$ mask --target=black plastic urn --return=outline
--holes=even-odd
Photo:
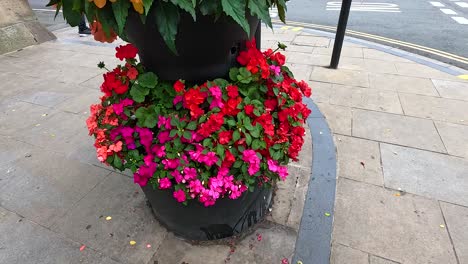
[[[187,205],[177,202],[172,195],[172,191],[155,189],[152,186],[148,185],[142,188],[151,206],[156,218],[165,227],[176,235],[183,238],[191,240],[212,240],[224,238],[239,234],[252,226],[262,219],[267,212],[271,203],[272,195],[272,188],[257,188],[252,192],[246,191],[242,196],[235,200],[232,200],[226,197],[218,199],[214,206],[206,207],[196,200],[190,200]]]
[[[216,21],[214,16],[205,16],[198,14],[195,22],[187,12],[181,12],[179,25],[175,43],[178,53],[177,57],[166,45],[157,28],[155,20],[155,7],[150,9],[145,24],[141,21],[140,16],[134,11],[129,12],[125,29],[128,41],[138,47],[140,60],[147,69],[157,74],[162,80],[176,80],[181,79],[199,83],[218,78],[227,77],[230,68],[237,65],[236,58],[241,50],[245,49],[245,42],[255,36],[257,40],[257,47],[260,47],[260,22],[257,18],[247,14],[251,35],[247,35],[243,29],[233,20],[226,16],[221,16]]]

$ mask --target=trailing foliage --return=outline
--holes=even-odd
[[[85,14],[92,25],[92,30],[96,40],[104,42],[111,42],[115,39],[117,35],[126,40],[124,29],[129,12],[138,12],[143,22],[146,22],[146,17],[151,9],[155,9],[156,23],[159,30],[169,48],[175,53],[177,53],[175,39],[176,41],[177,30],[180,17],[183,12],[189,13],[195,22],[198,16],[212,16],[216,19],[222,16],[228,16],[243,28],[246,33],[250,34],[250,30],[246,15],[249,14],[260,19],[270,27],[272,27],[271,20],[269,13],[269,8],[276,7],[281,21],[285,22],[286,0],[49,0],[48,6],[55,6],[58,12],[62,8],[64,17],[71,26],[77,26],[81,19],[82,14]]]

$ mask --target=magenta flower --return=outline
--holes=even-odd
[[[158,128],[164,127],[166,129],[171,129],[170,121],[171,121],[169,117],[159,116],[158,118],[158,122],[157,124]]]
[[[280,67],[275,65],[271,65],[270,68],[270,70],[272,70],[276,76],[280,75],[281,69]]]
[[[166,177],[159,180],[159,188],[162,189],[169,189],[172,185],[171,180],[168,178]]]
[[[177,183],[180,183],[184,181],[184,179],[182,175],[178,170],[175,170],[169,173],[173,176]]]
[[[244,150],[242,160],[243,158],[243,161],[249,164],[248,172],[251,176],[257,173],[260,169],[260,158],[259,158],[254,150]]]
[[[176,169],[180,164],[180,163],[179,159],[166,159],[162,161],[165,170],[172,169]]]
[[[134,101],[133,100],[129,98],[126,98],[119,102],[120,103],[114,104],[112,106],[114,111],[117,115],[121,115],[124,111],[124,107],[128,106],[133,105]]]
[[[134,129],[130,127],[123,127],[120,132],[126,144],[128,149],[135,149],[136,147],[134,143],[134,136],[133,138]]]
[[[278,162],[276,160],[268,159],[267,163],[268,165],[269,170],[273,172],[278,172],[279,167],[278,166]]]
[[[210,166],[215,165],[218,160],[218,156],[217,158],[216,153],[212,152],[209,152],[205,155],[201,156],[200,161],[206,164],[206,165]]]
[[[160,132],[158,135],[158,140],[159,140],[161,144],[163,144],[171,140],[170,135],[169,137],[170,133],[169,130],[167,130]]]
[[[136,130],[139,134],[140,138],[140,142],[145,148],[147,152],[151,152],[148,150],[150,150],[153,139],[153,134],[151,130],[147,128],[144,128],[136,127]]]
[[[204,188],[200,181],[201,180],[195,179],[197,180],[190,181],[188,185],[189,188],[191,193],[196,194],[198,194],[202,192]]]
[[[221,90],[218,86],[214,86],[209,88],[209,91],[213,98],[213,99],[210,105],[210,109],[212,109],[215,107],[221,108],[225,105],[224,104],[222,101],[222,94]]]
[[[193,180],[197,179],[197,172],[195,168],[192,168],[186,167],[183,169],[184,175],[184,179],[187,180]]]
[[[165,146],[163,145],[153,145],[152,150],[151,148],[152,153],[153,153],[159,158],[161,158],[165,156],[166,154],[165,150]]]
[[[278,170],[278,173],[281,179],[284,180],[285,180],[288,175],[288,170],[286,166],[280,166]]]
[[[183,99],[184,97],[180,95],[177,95],[173,100],[173,104],[175,105],[179,103],[179,102],[183,102]]]
[[[186,195],[184,191],[182,190],[178,190],[173,193],[173,197],[179,202],[184,202],[186,199]]]
[[[146,155],[144,158],[144,163],[148,166],[150,166],[153,162],[154,164],[154,156],[152,155]]]

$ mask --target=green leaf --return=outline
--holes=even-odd
[[[196,1],[188,0],[170,0],[173,4],[179,6],[179,7],[187,12],[192,15],[194,21],[196,21],[195,2]]]
[[[253,137],[258,138],[260,137],[260,128],[259,130],[257,126],[256,125],[252,131],[250,131],[250,132]]]
[[[168,136],[173,137],[177,134],[178,130],[174,129],[170,131],[170,135]]]
[[[216,152],[218,156],[220,156],[223,160],[224,158],[225,150],[223,146],[220,144],[218,144],[216,148]]]
[[[286,6],[285,0],[278,0],[278,4],[277,7],[278,13],[280,20],[284,23],[286,23],[286,17],[285,19],[286,9],[287,9]]]
[[[156,23],[158,27],[160,33],[169,49],[175,54],[178,55],[176,47],[175,42],[177,33],[177,29],[180,19],[179,9],[171,3],[166,2],[162,1],[158,1],[158,4],[156,8]]]
[[[149,14],[148,13],[154,1],[155,0],[143,0],[143,4],[145,12],[145,16]],[[130,2],[128,1],[123,1],[126,2]],[[119,2],[122,0],[117,1]]]
[[[149,94],[149,89],[141,86],[137,84],[134,84],[130,90],[130,94],[135,102],[141,103],[142,102],[145,100],[145,96]]]
[[[144,87],[150,88],[154,88],[157,85],[158,81],[158,77],[152,72],[147,72],[139,75],[137,81],[138,79],[138,84]]]
[[[261,149],[261,141],[258,139],[254,139],[252,142],[252,149],[257,150],[257,149]],[[271,154],[271,149],[270,152]]]
[[[191,130],[195,130],[197,127],[197,123],[194,121],[190,122],[187,126],[186,129]]]
[[[252,138],[250,134],[245,134],[247,146],[248,144],[250,146],[252,142]]]
[[[223,10],[227,15],[232,17],[244,30],[247,34],[249,37],[250,35],[250,27],[245,16],[246,5],[246,1],[244,0],[221,0],[221,2]]]
[[[183,136],[185,139],[190,140],[191,140],[192,136],[190,132],[188,131],[184,131]]]
[[[228,122],[227,123],[228,125],[233,127],[237,125],[236,124],[235,120],[231,119],[230,119],[226,121]]]
[[[202,14],[202,15],[206,16],[207,15],[212,15],[220,12],[221,7],[219,4],[219,0],[203,0],[199,5],[199,9]]]
[[[239,69],[237,68],[231,68],[229,74],[230,79],[233,81],[237,81],[237,76],[239,73]]]
[[[255,16],[262,20],[264,22],[271,28],[272,28],[271,18],[269,14],[268,7],[266,0],[249,0],[248,5],[249,10],[250,8],[251,15]]]
[[[237,130],[236,129],[233,133],[233,141],[235,142],[240,139],[241,135],[240,137],[240,132]]]
[[[114,167],[120,170],[124,169],[123,168],[122,160],[116,155],[114,155],[113,163]]]
[[[157,115],[149,114],[146,117],[146,118],[144,122],[144,126],[150,128],[154,128],[156,125],[158,121],[157,117],[155,116]]]
[[[122,34],[124,27],[125,27],[126,19],[128,15],[128,10],[130,6],[130,2],[128,1],[117,1],[113,3],[112,4],[112,8],[114,15],[116,21],[118,26],[118,31],[119,35]]]
[[[242,166],[241,165],[244,163],[240,160],[237,160],[233,165],[234,168],[238,168]]]
[[[82,16],[81,12],[73,10],[74,2],[74,0],[62,0],[63,17],[64,17],[68,24],[69,24],[73,27],[78,26],[81,21],[82,17]]]

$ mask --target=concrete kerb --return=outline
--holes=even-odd
[[[336,150],[333,141],[332,134],[324,117],[312,99],[308,98],[304,98],[304,103],[313,111],[307,122],[311,133],[313,149],[312,172],[308,188],[301,221],[295,247],[295,252],[292,263],[298,263],[298,261],[309,264],[325,264],[329,262],[331,251],[331,236],[333,228],[333,216],[336,187]]]

